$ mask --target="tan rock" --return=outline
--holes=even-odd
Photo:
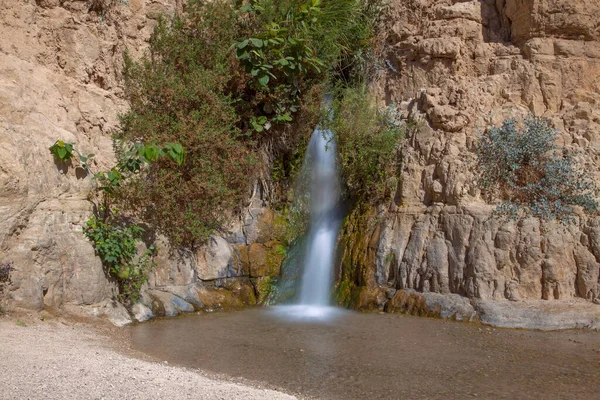
[[[116,287],[107,280],[105,272],[90,243],[81,231],[93,207],[87,199],[92,187],[91,179],[78,177],[72,168],[57,168],[48,149],[57,139],[76,143],[77,149],[84,154],[95,153],[100,169],[113,163],[111,132],[118,122],[117,115],[126,108],[117,78],[122,64],[122,53],[126,46],[142,50],[154,24],[149,24],[133,39],[123,35],[124,31],[144,20],[145,16],[126,6],[113,6],[102,21],[88,10],[88,2],[28,1],[5,0],[0,6],[0,256],[15,263],[14,283],[9,294],[15,305],[29,308],[58,307],[66,303],[88,305],[95,304],[115,294]],[[151,2],[141,1],[137,4],[142,10]]]

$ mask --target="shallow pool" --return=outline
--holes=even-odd
[[[600,333],[585,331],[543,332],[498,329],[470,324],[390,314],[365,314],[339,310],[329,313],[298,317],[293,310],[274,307],[186,316],[181,318],[159,320],[131,327],[133,347],[159,360],[220,374],[268,383],[289,392],[310,396],[336,399],[373,398],[454,398],[467,397],[519,399],[596,398],[600,392]]]

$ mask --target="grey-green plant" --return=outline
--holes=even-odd
[[[503,201],[495,208],[498,215],[514,219],[530,216],[548,220],[572,221],[576,205],[589,214],[598,212],[598,187],[594,181],[566,148],[556,145],[558,131],[552,127],[550,121],[542,117],[529,116],[521,124],[515,119],[506,119],[500,127],[492,127],[485,132],[479,140],[476,150],[478,158],[479,183],[490,198],[498,197]]]
[[[11,284],[11,275],[14,270],[14,264],[13,262],[0,259],[0,314],[4,314],[3,303],[2,305],[4,291],[6,287]]]

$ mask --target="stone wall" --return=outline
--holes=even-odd
[[[512,116],[521,117],[530,112],[548,117],[561,132],[559,144],[567,146],[595,178],[599,178],[600,124],[600,27],[597,23],[600,5],[596,0],[485,0],[477,1],[443,0],[393,0],[389,17],[385,20],[386,68],[376,90],[382,103],[398,105],[408,121],[417,121],[417,128],[410,131],[403,147],[402,180],[393,202],[381,212],[384,220],[380,230],[375,231],[379,243],[377,265],[371,271],[378,287],[385,289],[413,289],[424,292],[455,293],[477,299],[510,300],[566,299],[581,298],[600,303],[600,249],[599,245],[600,219],[580,217],[575,225],[568,226],[529,219],[518,223],[503,223],[490,217],[493,207],[483,200],[476,184],[474,146],[483,129]]]
[[[542,224],[534,220],[505,224],[489,218],[493,207],[483,201],[474,180],[474,144],[482,129],[509,116],[522,116],[530,112],[549,117],[561,132],[561,143],[573,150],[589,171],[598,178],[600,111],[600,4],[595,0],[394,0],[384,21],[385,67],[375,89],[382,104],[396,104],[408,120],[419,122],[404,141],[402,180],[393,202],[379,212],[383,222],[365,232],[351,233],[360,243],[344,243],[341,259],[355,263],[355,283],[364,289],[354,298],[366,308],[382,308],[398,289],[451,293],[483,300],[582,299],[599,302],[600,219],[584,219],[572,226]],[[36,309],[86,304],[99,314],[114,306],[103,301],[115,295],[115,286],[106,277],[101,264],[81,230],[93,207],[88,199],[93,184],[90,178],[76,176],[74,169],[58,170],[47,148],[58,138],[74,142],[83,153],[95,153],[99,169],[114,163],[110,134],[118,124],[117,114],[127,108],[119,77],[125,48],[136,57],[142,54],[159,13],[175,13],[181,6],[181,0],[4,0],[0,5],[0,260],[14,262],[13,283],[8,293],[13,305]],[[262,301],[260,290],[276,272],[281,257],[275,235],[270,231],[273,220],[257,188],[251,204],[229,233],[213,237],[207,246],[197,251],[172,251],[164,244],[143,303],[136,308],[138,318],[197,309],[246,305]]]
[[[3,0],[0,5],[0,259],[14,262],[13,284],[10,293],[14,305],[28,308],[57,307],[66,303],[93,304],[113,295],[116,288],[106,278],[101,264],[89,242],[81,232],[83,224],[91,214],[92,203],[87,200],[93,185],[90,178],[78,177],[72,168],[61,170],[55,165],[48,148],[58,139],[76,143],[82,154],[95,153],[99,168],[105,168],[113,163],[111,132],[117,124],[117,114],[126,109],[119,78],[123,52],[127,47],[135,56],[142,53],[159,12],[173,12],[176,1],[130,0],[126,2],[105,0],[106,11],[93,11],[91,1],[27,0]]]
[[[95,153],[99,171],[114,164],[111,134],[118,125],[118,114],[127,108],[120,77],[125,49],[136,59],[147,49],[147,42],[160,14],[170,15],[181,10],[183,0],[85,0],[75,1],[43,0],[5,0],[0,5],[0,260],[13,262],[12,284],[7,293],[11,306],[33,309],[62,308],[74,311],[84,309],[95,315],[110,314],[120,324],[127,319],[127,312],[113,301],[106,301],[116,295],[116,286],[108,278],[91,244],[81,232],[92,211],[93,203],[89,200],[94,183],[90,177],[78,176],[73,168],[57,168],[48,149],[58,139],[74,143],[82,154]],[[211,237],[206,245],[196,251],[172,249],[159,236],[157,245],[160,249],[156,269],[152,272],[143,302],[135,307],[136,315],[142,319],[155,315],[171,315],[196,309],[246,306],[263,301],[270,277],[278,274],[282,256],[272,228],[273,214],[266,210],[260,185],[256,186],[246,211],[231,224],[230,231]]]

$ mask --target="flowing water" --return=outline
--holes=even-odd
[[[325,318],[337,311],[331,308],[332,275],[335,251],[335,247],[342,216],[339,208],[340,196],[340,183],[337,165],[335,140],[331,131],[317,128],[313,133],[308,147],[301,177],[307,180],[303,186],[309,197],[309,212],[310,216],[309,229],[304,242],[306,247],[302,259],[302,276],[299,286],[298,302],[296,306],[286,306],[278,308],[279,315],[298,318]]]
[[[339,229],[340,219],[335,209],[339,202],[340,186],[337,167],[335,143],[331,131],[316,129],[313,134],[308,149],[309,162],[304,165],[309,169],[310,213],[310,221],[302,279],[300,285],[299,305],[326,306],[330,305],[330,300],[332,281],[332,270],[334,258],[335,245]]]

